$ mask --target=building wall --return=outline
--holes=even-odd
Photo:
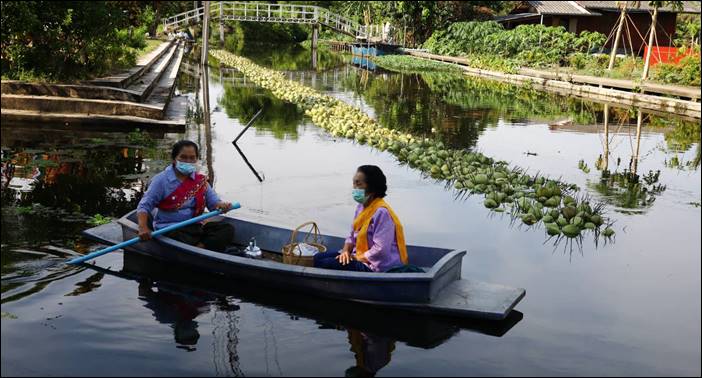
[[[651,23],[651,15],[648,13],[640,13],[628,13],[631,19],[628,23],[629,31],[631,38],[631,44],[626,36],[627,30],[626,25],[622,31],[622,38],[619,49],[621,49],[624,43],[628,52],[633,45],[633,50],[641,56],[643,53],[643,46],[647,41],[647,32]],[[580,17],[578,24],[578,33],[584,30],[595,31],[608,35],[610,34],[615,26],[620,14],[617,12],[601,12],[603,16],[589,17]],[[658,27],[656,31],[658,46],[669,46],[673,44],[671,39],[675,32],[676,18],[676,13],[659,13],[658,18]],[[612,47],[614,40],[614,33],[606,45],[607,49]]]
[[[578,33],[585,30],[599,32],[607,36],[612,34],[605,47],[610,49],[615,39],[613,29],[620,15],[620,12],[611,12],[601,11],[602,16],[544,16],[543,23],[548,26],[562,26],[567,30]],[[647,34],[651,21],[651,13],[637,12],[628,14],[631,19],[628,23],[631,43],[626,35],[627,31],[626,26],[622,32],[622,39],[619,46],[619,51],[623,49],[624,43],[628,53],[633,45],[634,52],[643,56],[644,45],[648,39]],[[657,38],[659,46],[671,46],[676,24],[676,13],[659,13],[658,18]],[[517,20],[504,23],[505,29],[512,29],[521,24],[540,24],[540,18],[528,20]]]

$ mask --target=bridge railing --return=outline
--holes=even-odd
[[[223,5],[222,17],[225,19],[260,19],[283,20],[295,20],[301,22],[305,22],[312,23],[316,22],[317,6],[289,4],[270,4],[242,2],[219,2]],[[217,8],[217,16],[219,11]]]
[[[192,10],[175,15],[164,20],[164,31],[173,26],[182,23],[184,23],[189,20],[193,19],[197,19],[203,16],[204,12],[204,8],[200,7]]]
[[[210,18],[215,19],[220,17],[224,20],[245,20],[271,22],[288,22],[313,24],[319,23],[343,33],[350,35],[358,39],[373,40],[382,40],[387,32],[382,25],[362,25],[357,22],[321,7],[310,5],[284,4],[272,4],[244,2],[223,1],[219,2],[212,2],[210,8]],[[204,6],[164,19],[164,31],[183,25],[194,19],[199,20],[204,14]]]

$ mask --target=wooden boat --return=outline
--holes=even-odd
[[[242,280],[257,281],[260,285],[301,292],[305,294],[340,299],[414,311],[497,320],[503,320],[526,293],[524,289],[465,279],[461,279],[461,261],[466,252],[441,248],[418,246],[407,246],[409,263],[423,268],[426,273],[389,273],[349,272],[291,265],[276,261],[261,259],[254,259],[216,252],[193,246],[163,236],[144,242],[140,242],[126,248],[127,253],[138,253],[168,262],[180,264],[203,271]],[[218,216],[213,219],[232,224],[236,229],[234,244],[247,245],[250,239],[255,238],[259,247],[264,251],[278,253],[289,240],[292,230],[228,217]],[[136,211],[132,211],[115,222],[86,230],[84,235],[107,244],[114,244],[136,237],[138,233]],[[340,237],[322,235],[322,242],[330,251],[339,250],[343,247],[344,239]]]

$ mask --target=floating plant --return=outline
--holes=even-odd
[[[575,195],[579,188],[575,185],[537,175],[531,176],[519,168],[510,168],[506,161],[497,161],[478,152],[448,148],[442,142],[383,127],[359,109],[298,83],[285,79],[282,73],[259,66],[246,59],[222,50],[214,50],[209,53],[220,62],[236,68],[258,85],[271,91],[275,97],[299,105],[314,123],[336,136],[351,139],[394,154],[399,161],[419,170],[436,180],[445,180],[461,193],[484,195],[484,206],[492,211],[509,213],[529,227],[543,221],[548,235],[575,238],[588,231],[611,238],[614,234],[609,221],[603,215],[604,205],[592,204],[589,198],[576,199]]]

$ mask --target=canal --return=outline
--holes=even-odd
[[[637,133],[638,110],[617,108],[449,74],[408,74],[358,67],[350,57],[322,51],[313,70],[309,51],[298,46],[246,47],[238,54],[362,109],[384,126],[439,140],[455,149],[470,149],[526,170],[577,185],[582,195],[602,203],[617,235],[609,239],[587,235],[577,240],[549,238],[542,226],[529,227],[505,213],[491,212],[483,206],[483,196],[469,196],[398,161],[394,155],[333,135],[318,127],[296,106],[279,100],[234,69],[208,68],[210,126],[203,125],[201,71],[192,59],[183,66],[177,92],[191,103],[185,132],[89,129],[72,129],[47,125],[22,128],[2,125],[2,375],[351,375],[373,373],[380,375],[700,375],[700,198],[700,124],[695,121],[644,113]],[[380,165],[388,178],[388,201],[402,219],[408,243],[466,249],[462,277],[526,288],[527,294],[508,324],[489,324],[381,311],[279,292],[244,282],[225,282],[179,267],[166,267],[146,259],[115,253],[98,258],[94,267],[67,267],[64,258],[100,248],[79,234],[104,216],[119,217],[135,207],[149,179],[168,164],[171,144],[185,137],[202,145],[202,165],[222,198],[241,202],[242,208],[228,215],[289,228],[314,219],[324,234],[346,235],[352,220],[351,180],[357,165]],[[260,107],[264,114],[237,142],[262,183],[231,143]],[[640,180],[632,183],[632,168]]]

